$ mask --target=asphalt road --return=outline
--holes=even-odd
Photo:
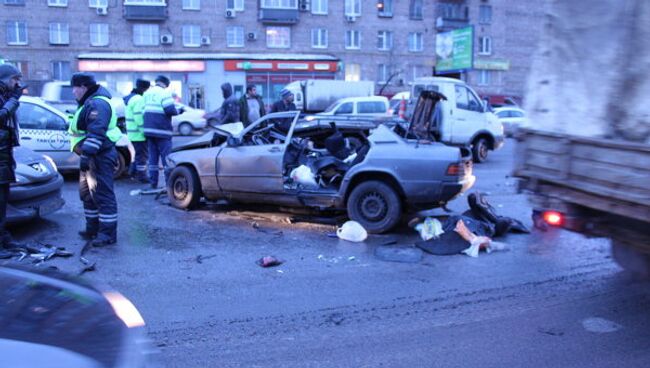
[[[129,195],[138,185],[124,181],[117,183],[120,215],[118,246],[92,250],[86,255],[97,261],[97,270],[84,277],[113,286],[133,301],[146,319],[149,333],[163,367],[623,367],[646,367],[650,362],[650,285],[632,279],[611,261],[607,239],[588,239],[565,231],[506,236],[503,240],[511,250],[489,254],[481,253],[479,257],[426,255],[417,263],[385,262],[374,256],[383,243],[396,242],[394,246],[410,248],[419,235],[406,227],[390,235],[372,236],[364,243],[350,243],[330,237],[334,226],[315,223],[286,223],[291,214],[212,205],[193,212],[178,211],[151,197]],[[475,189],[485,191],[500,214],[515,217],[530,225],[530,208],[524,196],[516,194],[515,181],[507,176],[512,166],[513,144],[510,140],[502,150],[492,154],[487,163],[474,167],[478,179]],[[74,177],[66,179],[64,209],[53,217],[14,229],[18,239],[47,241],[79,251],[83,243],[75,234],[82,226],[82,212]],[[269,254],[286,261],[280,267],[262,269],[254,261]],[[73,260],[57,260],[52,263],[73,273],[82,266]],[[464,211],[467,207],[464,196],[449,206],[454,211]]]

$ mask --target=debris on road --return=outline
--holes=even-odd
[[[260,266],[265,268],[272,267],[280,265],[284,263],[284,261],[277,258],[273,256],[266,256],[257,260],[256,263]]]
[[[277,230],[275,231],[270,229],[262,228],[257,222],[253,222],[252,221],[251,226],[258,231],[263,233],[272,235],[277,236],[281,236],[283,235],[283,231]]]
[[[19,262],[28,258],[33,262],[31,263],[39,264],[56,257],[68,258],[74,254],[63,247],[57,246],[50,244],[36,243],[36,245],[20,244],[14,244],[10,247],[5,247],[0,250],[0,259],[9,259],[14,258]]]
[[[216,254],[212,254],[214,255],[209,255],[205,256],[201,255],[197,255],[194,260],[199,264],[202,264],[204,260],[216,257]]]
[[[426,217],[424,222],[415,225],[415,230],[419,232],[422,239],[425,241],[438,238],[444,231],[442,229],[442,225],[439,220],[430,217]]]
[[[337,229],[337,235],[340,239],[353,242],[363,242],[368,236],[367,232],[358,222],[352,221],[348,221],[341,226],[341,227]]]
[[[385,261],[391,262],[412,263],[416,263],[420,262],[423,256],[423,252],[420,248],[399,246],[395,247],[381,246],[376,248],[375,252],[375,256],[379,259]]]
[[[94,271],[96,270],[96,262],[92,262],[80,255],[79,259],[82,264],[84,264],[84,266],[76,275],[80,276],[87,272]]]

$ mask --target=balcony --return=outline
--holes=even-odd
[[[452,30],[469,26],[469,18],[450,18],[438,17],[436,20],[436,30],[439,32],[443,32]]]
[[[164,21],[168,19],[168,10],[166,4],[162,3],[160,4],[144,5],[143,3],[133,2],[126,2],[125,0],[123,15],[126,20],[147,21]]]
[[[258,20],[263,23],[274,24],[293,24],[298,23],[299,19],[299,13],[298,9],[292,9],[260,8]]]
[[[465,27],[469,25],[469,8],[465,1],[457,1],[447,0],[438,4],[437,8],[436,29],[438,32],[442,32]]]

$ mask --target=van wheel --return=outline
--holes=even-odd
[[[127,169],[127,161],[123,153],[119,151],[117,153],[117,159],[115,164],[113,177],[114,179],[118,179],[122,177]]]
[[[347,202],[347,207],[348,215],[350,219],[359,223],[370,233],[383,233],[388,231],[397,225],[401,217],[402,207],[401,200],[395,190],[390,186],[380,181],[372,180],[361,183],[352,190]]]
[[[184,166],[179,166],[172,170],[169,178],[167,192],[170,199],[170,203],[175,207],[181,209],[194,209],[198,207],[201,196],[201,188],[198,176],[194,169]]]
[[[184,122],[179,125],[178,130],[180,135],[187,136],[191,135],[193,132],[193,127],[190,123]]]
[[[479,163],[485,162],[487,160],[489,149],[487,138],[479,137],[473,142],[472,147],[472,153],[474,162]]]

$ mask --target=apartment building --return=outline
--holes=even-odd
[[[233,84],[237,93],[242,93],[246,83],[256,84],[268,102],[276,98],[281,87],[294,80],[316,78],[376,81],[378,92],[389,94],[408,89],[408,84],[415,78],[435,73],[435,35],[446,30],[472,26],[475,33],[476,55],[473,69],[458,74],[488,95],[520,94],[523,89],[522,75],[526,74],[527,47],[534,43],[535,35],[525,36],[536,28],[526,23],[539,18],[529,16],[526,5],[514,5],[505,0],[0,0],[0,58],[19,66],[30,83],[35,86],[50,80],[68,80],[72,73],[79,70],[96,73],[98,79],[120,92],[127,93],[136,77],[153,79],[159,73],[170,75],[175,92],[185,101],[209,109],[217,108],[221,101],[219,85],[225,81]],[[523,51],[511,52],[517,42],[527,41]],[[509,79],[510,70],[516,70],[516,77]],[[536,3],[532,0],[523,0],[516,3]]]

